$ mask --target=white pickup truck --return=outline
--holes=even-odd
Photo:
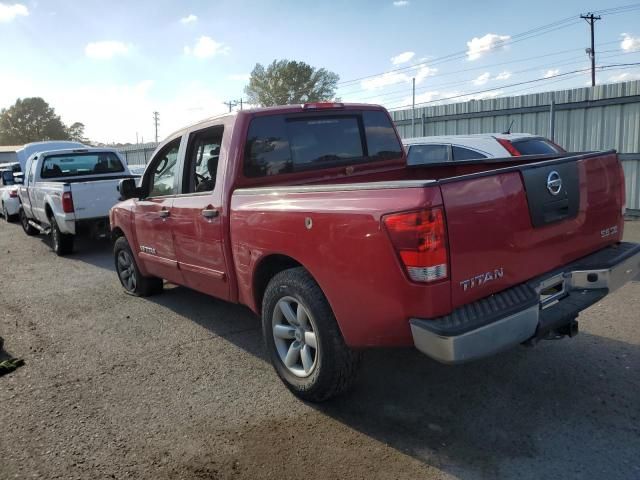
[[[19,197],[22,205],[19,214],[22,226],[27,235],[47,234],[52,236],[52,248],[57,255],[65,255],[73,250],[74,236],[81,233],[87,233],[95,237],[105,236],[109,233],[108,214],[111,207],[119,201],[118,183],[121,179],[133,177],[126,164],[117,151],[103,148],[79,148],[64,150],[55,150],[39,152],[29,157],[26,163],[24,184],[19,187]]]

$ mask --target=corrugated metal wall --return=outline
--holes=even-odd
[[[391,112],[402,138],[421,136],[504,132],[513,120],[512,132],[525,132],[549,137],[549,109],[553,98],[555,105],[555,129],[554,140],[569,151],[604,150],[614,148],[622,153],[635,154],[623,157],[627,188],[627,208],[640,210],[640,80],[621,83],[517,96],[422,107],[415,110],[415,133],[411,132],[412,109]]]
[[[117,149],[125,159],[128,165],[137,166],[142,166],[147,164],[156,148],[158,144],[154,142],[149,142],[151,143],[140,144],[117,148]]]

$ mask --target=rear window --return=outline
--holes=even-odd
[[[517,140],[512,142],[513,146],[523,155],[546,154],[556,154],[562,152],[557,147],[547,140],[543,139],[525,139],[523,140]]]
[[[252,120],[249,129],[245,151],[244,174],[248,177],[260,177],[382,160],[397,158],[402,155],[402,149],[388,116],[383,111],[350,111],[343,114],[330,113],[319,115],[279,115],[259,117]]]
[[[56,178],[124,172],[124,167],[116,154],[112,152],[100,152],[98,153],[80,153],[53,155],[45,157],[42,165],[41,178]]]

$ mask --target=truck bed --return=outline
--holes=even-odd
[[[451,313],[454,309],[512,287],[621,240],[623,226],[621,212],[624,201],[623,179],[615,151],[574,155],[465,162],[408,169],[393,169],[304,184],[238,189],[232,194],[231,231],[234,261],[238,267],[240,300],[259,310],[250,296],[250,277],[260,256],[288,255],[311,271],[330,301],[349,344],[355,346],[386,344],[408,345],[412,343],[407,318],[438,318]],[[404,272],[383,225],[383,217],[393,212],[425,209],[444,206],[447,232],[449,276],[444,280],[423,284],[411,281]],[[561,171],[571,196],[557,205],[544,199],[547,171]],[[358,325],[366,321],[367,329]]]

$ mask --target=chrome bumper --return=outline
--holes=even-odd
[[[574,320],[578,313],[620,287],[640,274],[640,244],[625,243],[602,250],[553,272],[516,287],[463,307],[449,315],[438,319],[411,319],[410,324],[414,343],[417,349],[439,362],[450,364],[462,363],[486,357],[536,337],[542,337],[545,333]]]

